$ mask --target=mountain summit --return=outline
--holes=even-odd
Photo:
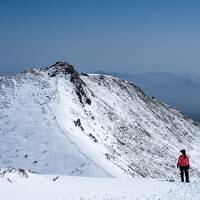
[[[49,75],[52,77],[57,76],[55,75],[62,74],[66,75],[68,74],[79,75],[77,71],[74,69],[73,65],[70,64],[66,62],[57,62],[51,66],[46,68],[44,71],[48,71]]]
[[[111,76],[90,74],[79,75],[73,66],[65,62],[57,62],[51,66],[43,69],[35,69],[29,70],[12,77],[4,77],[0,78],[0,152],[0,168],[11,167],[29,169],[40,173],[44,173],[87,176],[122,176],[165,177],[172,178],[176,176],[176,159],[180,149],[187,149],[191,158],[193,174],[197,177],[200,173],[199,166],[199,141],[200,125],[185,117],[178,111],[171,107],[145,95],[142,90],[132,83]]]

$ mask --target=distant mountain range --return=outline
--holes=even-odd
[[[145,93],[173,106],[181,111],[188,116],[196,120],[200,121],[200,74],[186,74],[180,75],[182,74],[164,73],[143,73],[131,74],[121,73],[109,72],[97,71],[98,74],[110,75],[114,76],[130,81],[139,86],[145,91]]]

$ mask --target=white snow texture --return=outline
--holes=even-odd
[[[0,77],[0,168],[16,167],[44,174],[56,174],[72,176],[103,177],[130,177],[177,178],[176,161],[180,149],[186,149],[191,157],[191,172],[193,177],[197,177],[200,173],[199,139],[200,128],[199,124],[185,117],[177,110],[152,98],[145,95],[140,88],[129,82],[109,76],[90,74],[79,75],[70,64],[62,62],[57,63],[44,69],[32,69],[11,77]]]

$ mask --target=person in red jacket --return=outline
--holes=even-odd
[[[186,182],[190,182],[189,179],[189,166],[190,168],[189,158],[186,154],[186,152],[183,148],[183,150],[179,151],[183,154],[179,156],[177,164],[177,167],[180,169],[181,181],[184,182],[184,175],[186,179]]]

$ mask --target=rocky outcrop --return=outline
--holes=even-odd
[[[44,71],[47,71],[50,77],[53,77],[61,75],[69,75],[67,74],[76,75],[78,78],[79,74],[74,68],[74,66],[66,62],[56,62],[56,63],[44,69]]]
[[[79,74],[75,69],[74,66],[66,62],[60,62],[60,61],[44,69],[43,71],[47,72],[50,77],[61,77],[63,76],[70,75],[70,81],[74,84],[75,88],[75,91],[78,97],[81,104],[84,105],[84,103],[91,105],[91,100],[88,98],[83,86],[86,86],[85,82],[82,80]]]

